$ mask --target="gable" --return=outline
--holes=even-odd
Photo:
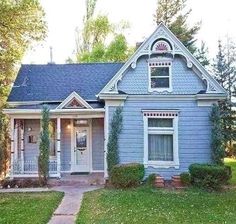
[[[141,88],[146,88],[143,86],[141,86],[141,82],[144,81],[142,85],[147,85],[147,79],[146,74],[148,73],[147,68],[145,64],[146,59],[146,65],[148,60],[158,58],[166,57],[173,58],[173,65],[175,69],[177,69],[176,73],[173,78],[173,88],[175,88],[172,92],[177,91],[180,86],[182,89],[191,87],[195,94],[197,94],[197,91],[203,91],[208,94],[216,93],[217,94],[226,94],[225,90],[221,87],[218,83],[201,65],[186,48],[174,35],[164,24],[160,24],[154,32],[137,50],[133,55],[122,67],[116,74],[102,90],[99,94],[100,96],[103,94],[117,94],[120,90],[128,93],[129,85],[131,85],[130,88],[138,88],[137,86],[135,87],[135,83],[140,81],[140,87]],[[184,74],[181,73],[179,77],[177,76],[178,70],[178,65],[183,69]],[[127,78],[125,77],[133,74],[136,78]],[[126,84],[123,82],[131,82]]]
[[[85,108],[89,109],[92,109],[92,107],[81,97],[75,92],[73,92],[55,109],[87,109]]]
[[[206,90],[206,85],[202,79],[191,69],[187,67],[185,62],[183,58],[176,56],[172,63],[171,71],[172,87],[172,91],[168,92],[166,91],[156,92],[157,91],[151,92],[148,89],[149,80],[148,57],[143,56],[137,62],[136,69],[128,68],[125,74],[122,79],[118,83],[118,87],[117,85],[118,90],[124,92],[128,94],[164,94],[162,93],[169,94],[196,94],[200,92]]]

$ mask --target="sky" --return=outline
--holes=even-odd
[[[25,63],[44,64],[50,62],[50,47],[53,47],[53,61],[56,63],[65,63],[66,58],[73,56],[73,52],[75,48],[75,30],[78,26],[80,30],[82,26],[82,19],[85,12],[85,0],[40,0],[41,4],[45,11],[46,15],[46,20],[48,24],[48,36],[44,41],[37,44],[27,51],[22,62]],[[192,12],[189,18],[188,22],[191,26],[197,22],[201,21],[201,29],[197,36],[198,41],[197,44],[200,45],[201,41],[205,42],[209,50],[209,54],[210,58],[213,58],[217,52],[217,43],[219,39],[225,40],[228,35],[236,43],[236,0],[187,0],[187,7],[192,9]],[[130,27],[126,32],[126,37],[129,44],[134,46],[136,42],[141,42],[150,35],[155,29],[156,25],[153,18],[156,8],[157,0],[98,0],[96,11],[96,14],[103,14],[107,15],[110,21],[114,23],[118,23],[122,20],[129,21]]]

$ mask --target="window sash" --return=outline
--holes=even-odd
[[[148,134],[148,160],[150,161],[154,161],[173,162],[174,160],[174,135],[172,134]]]

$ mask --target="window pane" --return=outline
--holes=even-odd
[[[173,135],[161,135],[149,134],[148,137],[148,160],[155,161],[173,161]]]
[[[169,67],[151,67],[151,77],[158,77],[165,76],[169,76]]]
[[[151,78],[151,88],[169,88],[169,78]]]
[[[165,118],[167,119],[161,118],[148,118],[148,127],[173,127],[173,119]]]

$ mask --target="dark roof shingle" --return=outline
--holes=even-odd
[[[58,64],[36,65],[22,65],[20,69],[8,99],[8,102],[17,101],[63,101],[70,93],[74,91],[78,93],[83,99],[88,100],[96,100],[96,96],[109,81],[116,73],[120,69],[123,64],[121,63],[82,63],[80,64]]]

